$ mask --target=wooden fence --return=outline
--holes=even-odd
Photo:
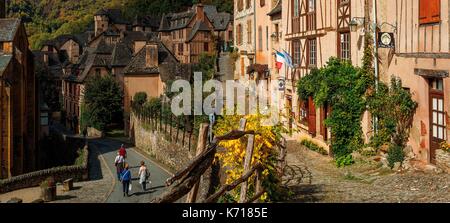
[[[147,109],[142,106],[134,105],[133,104],[132,108],[134,116],[140,121],[142,126],[147,130],[152,131],[157,131],[163,134],[169,142],[175,143],[184,147],[187,146],[190,150],[195,148],[198,137],[196,129],[194,125],[194,120],[193,116],[176,116],[171,112],[163,106],[163,109]]]

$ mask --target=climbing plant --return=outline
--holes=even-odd
[[[410,132],[413,122],[413,118],[418,105],[412,98],[412,96],[410,92],[402,87],[402,82],[399,78],[393,77],[389,86],[383,83],[379,83],[378,91],[368,98],[367,103],[370,112],[378,118],[378,131],[371,139],[371,143],[373,147],[377,148],[383,145],[389,145],[389,160],[392,168],[394,162],[402,162],[404,157],[403,154],[403,148],[405,148],[409,138]]]
[[[323,68],[312,70],[310,74],[299,80],[297,85],[299,96],[306,101],[309,97],[313,97],[314,101],[317,106],[331,106],[332,110],[329,116],[325,121],[325,125],[331,129],[331,145],[334,156],[338,160],[343,157],[348,157],[355,150],[359,148],[363,145],[361,122],[361,117],[365,110],[365,94],[367,89],[370,84],[370,79],[366,72],[362,69],[354,67],[350,62],[335,58],[331,58]],[[347,163],[353,163],[349,160]]]

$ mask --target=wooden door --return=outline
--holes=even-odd
[[[430,118],[429,116],[430,122],[430,162],[435,164],[436,154],[436,150],[439,149],[441,143],[446,140],[446,124],[444,106],[443,83],[442,79],[431,79],[430,82]]]
[[[308,128],[309,134],[311,134],[314,138],[316,135],[316,108],[313,101],[312,97],[310,97],[308,101],[309,101],[308,112]]]

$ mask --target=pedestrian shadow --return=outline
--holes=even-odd
[[[149,188],[149,190],[155,190],[167,187],[164,185],[161,186],[157,186]]]
[[[139,196],[148,194],[152,194],[152,193],[156,192],[156,190],[148,189],[149,190],[138,192],[134,192],[136,193],[131,194],[131,196]]]
[[[94,151],[91,149],[89,155],[88,160],[89,158],[89,180],[90,180],[94,181],[103,179],[103,175],[101,169],[101,162],[99,158],[100,154],[100,153],[98,150]]]

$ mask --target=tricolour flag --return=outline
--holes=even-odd
[[[292,57],[284,50],[283,49],[283,53],[286,59],[286,62],[287,66],[291,68],[292,70],[294,67],[292,60]]]
[[[277,51],[276,54],[276,66],[279,71],[282,67],[285,62],[286,64],[286,58],[284,54],[280,52]]]

